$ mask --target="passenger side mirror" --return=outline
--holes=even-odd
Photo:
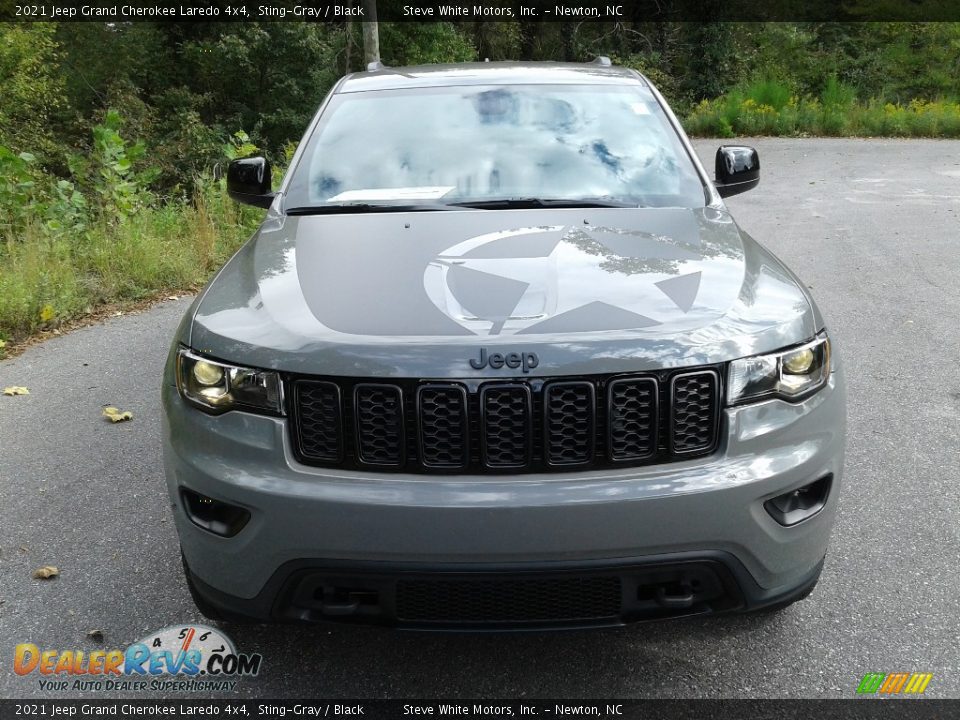
[[[724,198],[750,190],[759,185],[760,175],[760,165],[758,153],[754,148],[746,146],[721,146],[716,152],[715,175],[715,186],[720,196]]]
[[[269,208],[273,201],[275,194],[272,190],[271,168],[269,163],[264,157],[251,157],[230,161],[227,172],[227,190],[230,197],[235,201],[264,208]]]

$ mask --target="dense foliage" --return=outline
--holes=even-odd
[[[362,67],[361,27],[358,23],[87,23],[0,24],[0,342],[52,326],[105,302],[138,298],[199,283],[240,243],[256,221],[256,212],[226,202],[215,169],[231,158],[260,149],[282,166],[324,94],[342,74]],[[601,53],[646,73],[660,86],[693,133],[726,136],[741,134],[834,134],[960,136],[960,23],[535,23],[503,22],[380,24],[380,45],[384,62],[394,65],[488,59],[588,60]]]
[[[17,153],[28,151],[57,176],[71,180],[70,154],[92,150],[91,130],[111,108],[122,114],[126,136],[146,143],[144,161],[157,171],[153,186],[168,193],[189,190],[192,177],[220,161],[224,139],[242,127],[258,145],[279,158],[287,142],[296,141],[325,92],[345,71],[361,69],[362,53],[359,23],[69,23],[35,24],[0,26],[0,144]],[[729,94],[779,109],[789,98],[822,100],[831,80],[856,103],[907,107],[912,100],[953,103],[960,97],[960,23],[649,23],[470,23],[381,24],[381,49],[384,61],[394,65],[478,59],[549,59],[588,60],[600,53],[647,72],[684,116],[700,102]],[[762,84],[779,89],[781,101],[769,103],[746,92]]]

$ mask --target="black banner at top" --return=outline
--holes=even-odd
[[[610,720],[802,720],[813,717],[823,720],[936,720],[957,717],[960,702],[947,700],[894,700],[888,701],[852,700],[561,700],[445,700],[427,699],[405,700],[346,700],[192,699],[180,700],[108,700],[92,699],[50,700],[0,700],[0,720],[43,720],[63,718],[182,718],[213,717],[243,720],[258,720],[280,718],[310,718],[395,720],[449,717],[495,719],[513,718],[546,719],[584,716]]]
[[[474,0],[467,2],[432,0],[377,0],[377,20],[384,22],[476,22],[480,21],[567,22],[652,22],[859,21],[960,21],[960,0],[570,0]],[[369,11],[359,0],[38,0],[0,0],[0,21],[117,22],[194,21],[242,22],[285,21],[334,22],[370,20]]]

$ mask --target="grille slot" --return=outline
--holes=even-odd
[[[532,406],[530,388],[523,384],[498,384],[485,386],[480,391],[482,436],[483,444],[483,463],[492,468],[516,468],[525,466],[530,463],[532,432],[531,424],[532,416]]]
[[[456,385],[428,385],[418,389],[418,414],[421,460],[424,466],[430,468],[461,468],[467,466],[469,459],[469,431],[467,411],[467,394],[463,387]]]
[[[373,465],[398,466],[402,464],[404,459],[404,433],[402,393],[399,387],[385,384],[357,384],[354,397],[357,452],[361,462]]]
[[[716,441],[719,379],[715,371],[701,371],[677,375],[671,381],[671,446],[674,453],[691,453],[712,448]]]
[[[608,386],[608,415],[609,419],[608,440],[610,460],[620,462],[645,459],[653,456],[657,449],[658,405],[658,383],[652,378],[615,379]]]
[[[449,623],[511,623],[605,619],[619,617],[622,603],[621,578],[614,576],[531,579],[520,578],[445,580],[402,580],[397,583],[397,617],[402,621]]]
[[[583,381],[574,382],[556,382],[548,384],[544,390],[545,433],[544,437],[546,460],[550,465],[574,465],[588,462],[593,458],[595,435],[595,418],[596,406],[593,384]]]
[[[297,459],[306,464],[361,469],[375,467],[383,470],[480,474],[487,472],[539,472],[666,463],[714,452],[720,439],[722,385],[719,369],[710,366],[683,371],[660,371],[635,375],[587,376],[572,380],[565,378],[521,378],[499,381],[474,379],[422,381],[401,378],[393,382],[371,383],[362,379],[294,377],[289,379],[288,408],[293,449]]]
[[[342,413],[339,387],[333,382],[299,380],[294,385],[294,394],[297,411],[295,426],[296,438],[300,453],[307,459],[324,462],[335,463],[340,462],[343,454],[342,425]]]

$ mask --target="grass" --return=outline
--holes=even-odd
[[[163,291],[176,291],[198,287],[249,237],[263,212],[235,204],[218,185],[211,185],[191,203],[175,202],[156,207],[146,207],[121,222],[97,221],[82,232],[49,233],[29,224],[15,237],[0,244],[0,342],[17,342],[39,331],[90,313],[102,304],[141,300]]]
[[[830,77],[819,97],[797,97],[784,85],[772,80],[759,81],[715,99],[702,101],[685,117],[684,126],[689,134],[699,136],[732,137],[740,135],[799,136],[863,136],[953,138],[960,137],[960,103],[946,99],[930,101],[918,99],[905,104],[888,103],[877,100],[857,101],[855,89]]]

